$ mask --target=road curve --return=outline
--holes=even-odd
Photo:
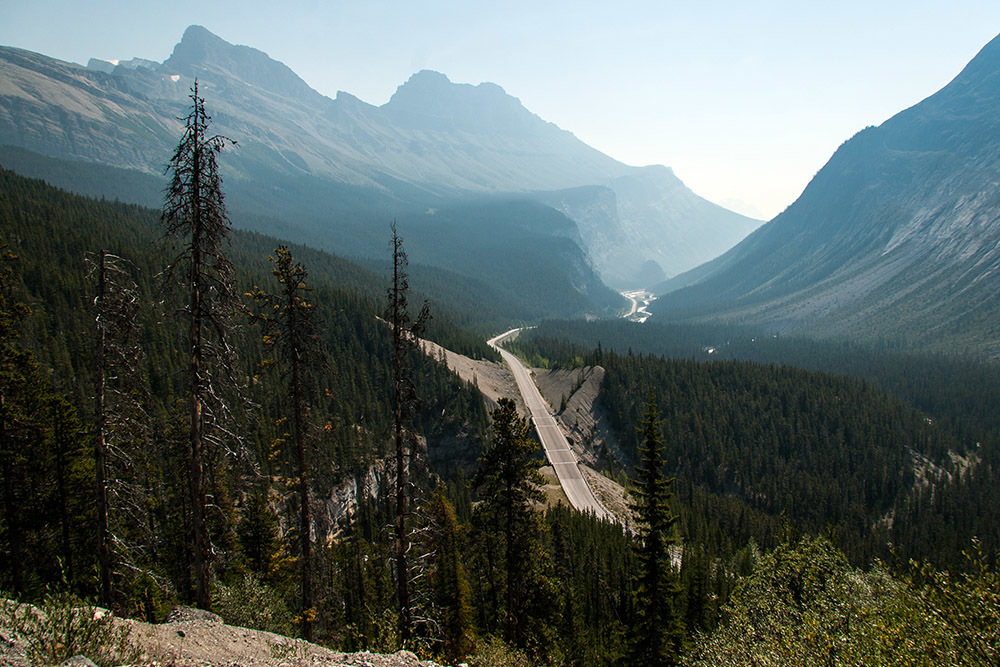
[[[609,512],[597,498],[581,473],[576,456],[571,449],[565,436],[533,381],[527,368],[516,356],[500,347],[499,343],[517,333],[521,329],[513,329],[489,340],[487,344],[498,351],[513,373],[519,390],[526,405],[549,462],[553,467],[560,483],[571,505],[579,511],[593,513],[596,517],[617,523],[617,518]]]

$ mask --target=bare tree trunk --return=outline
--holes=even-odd
[[[66,485],[66,444],[68,435],[65,431],[65,426],[61,416],[55,416],[53,437],[56,451],[56,466],[57,488],[61,530],[61,547],[66,579],[70,582],[74,581],[74,571],[70,533],[70,523],[68,503],[68,493]]]
[[[416,319],[411,319],[407,305],[407,295],[409,291],[408,277],[405,270],[408,262],[394,221],[392,225],[393,278],[389,293],[389,307],[387,316],[392,326],[393,343],[394,409],[396,489],[395,554],[399,614],[398,619],[400,639],[405,644],[413,635],[413,605],[409,585],[410,571],[407,561],[409,542],[406,525],[411,499],[410,466],[414,456],[412,437],[407,431],[418,403],[408,364],[408,356],[422,332],[430,316],[426,301]]]
[[[97,361],[97,383],[95,399],[95,456],[96,504],[98,531],[98,555],[100,582],[100,599],[103,606],[110,607],[112,591],[111,580],[112,565],[111,542],[108,520],[106,422],[105,393],[106,330],[103,322],[99,323],[96,357]],[[99,318],[107,293],[107,277],[106,252],[102,250],[99,258],[97,299]]]
[[[409,546],[405,520],[408,509],[408,474],[405,446],[405,437],[403,419],[403,355],[405,354],[403,313],[400,256],[401,242],[393,228],[393,283],[392,316],[394,351],[394,382],[395,386],[394,415],[396,459],[396,518],[395,525],[397,590],[399,613],[398,622],[401,641],[405,642],[410,639],[412,622],[409,588],[409,570],[406,558]]]
[[[505,641],[511,644],[514,640],[514,615],[513,606],[514,582],[514,558],[515,552],[513,546],[513,505],[508,502],[506,509],[505,544],[506,606],[505,631]],[[508,475],[506,481],[506,495],[508,499],[512,496],[513,479]]]

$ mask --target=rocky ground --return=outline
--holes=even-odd
[[[554,469],[551,465],[547,465],[540,468],[539,471],[545,481],[542,490],[545,496],[545,506],[552,507],[561,504],[568,507],[570,506],[569,501],[559,482]]]
[[[448,350],[433,342],[424,340],[421,342],[424,353],[439,359],[443,356],[448,368],[465,381],[475,384],[486,398],[489,410],[497,407],[498,398],[509,398],[515,401],[521,413],[525,414],[525,408],[514,378],[512,374],[505,364],[487,361],[475,360]]]
[[[402,651],[389,655],[364,652],[351,654],[339,653],[307,642],[270,633],[227,625],[215,614],[188,608],[177,608],[167,618],[166,623],[154,624],[122,619],[114,619],[116,631],[128,632],[127,649],[119,655],[123,665],[133,667],[437,667],[436,663],[419,660],[413,653]],[[0,616],[0,665],[7,667],[28,667],[33,664],[30,652],[32,638],[18,633]],[[71,664],[83,666],[89,664],[81,660]],[[59,637],[51,637],[51,643],[59,643]],[[36,647],[40,638],[34,637]]]

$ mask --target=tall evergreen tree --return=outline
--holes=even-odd
[[[231,140],[218,135],[208,135],[209,117],[195,80],[190,96],[192,103],[190,111],[184,119],[185,130],[167,168],[172,175],[160,221],[168,236],[182,238],[182,248],[169,264],[168,274],[176,277],[188,291],[186,312],[188,331],[189,470],[191,514],[192,558],[196,603],[204,609],[210,609],[211,547],[206,511],[206,445],[221,445],[226,434],[223,426],[228,408],[216,380],[232,370],[233,352],[228,340],[236,297],[231,264],[225,251],[226,240],[231,228],[226,209],[216,157]]]
[[[413,614],[410,590],[410,571],[407,561],[409,538],[407,523],[412,492],[410,473],[415,447],[415,439],[411,427],[418,403],[415,389],[409,366],[409,356],[416,346],[429,318],[429,308],[426,302],[415,319],[410,315],[408,307],[409,281],[406,269],[408,260],[394,221],[392,225],[393,278],[388,293],[389,304],[387,318],[392,328],[393,356],[395,469],[396,476],[395,549],[396,581],[398,612],[398,629],[401,640],[406,644],[412,636]]]
[[[443,487],[439,486],[425,509],[429,519],[429,546],[433,562],[430,578],[433,591],[434,613],[439,626],[443,654],[451,663],[458,663],[474,650],[470,588],[465,568],[462,561],[463,548],[462,531],[452,504],[445,495]]]
[[[636,593],[638,622],[632,628],[632,650],[635,663],[652,666],[673,664],[679,652],[683,631],[676,608],[676,603],[680,590],[671,560],[670,548],[675,541],[673,534],[677,516],[672,513],[669,504],[673,479],[668,479],[663,472],[665,447],[661,434],[661,426],[654,396],[650,393],[639,430],[643,441],[639,449],[640,461],[633,481],[635,501],[631,504],[639,523],[638,535],[635,544],[638,572]]]
[[[534,456],[538,448],[531,436],[531,425],[519,415],[513,400],[501,398],[492,414],[492,441],[481,457],[473,483],[481,499],[474,516],[486,542],[487,557],[490,562],[488,577],[494,617],[498,614],[501,597],[496,593],[502,591],[502,617],[504,640],[522,647],[527,633],[525,611],[534,597],[533,591],[526,590],[538,564],[533,562],[538,556],[538,528],[531,506],[531,502],[541,502],[544,498],[539,486],[544,482],[538,472]],[[492,564],[498,541],[502,543],[503,562],[501,577],[497,577]]]
[[[277,363],[285,381],[286,396],[291,416],[291,435],[298,481],[300,509],[300,574],[302,609],[301,633],[306,640],[312,640],[312,627],[315,614],[312,574],[312,519],[309,483],[310,472],[307,442],[310,438],[308,395],[314,383],[313,371],[319,367],[321,354],[318,347],[314,305],[306,298],[310,290],[306,282],[308,274],[305,268],[296,262],[287,246],[278,246],[270,258],[274,266],[272,273],[280,285],[279,294],[269,294],[257,287],[251,294],[259,307],[252,317],[263,325],[265,344],[274,351],[275,357],[267,361]]]

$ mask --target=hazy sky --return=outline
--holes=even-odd
[[[230,42],[252,46],[287,64],[314,88],[331,97],[343,89],[372,104],[382,104],[415,70],[434,69],[461,83],[495,82],[520,99],[527,108],[615,158],[631,165],[666,164],[698,194],[724,205],[769,219],[791,203],[840,144],[865,126],[879,123],[944,86],[1000,29],[1000,0],[774,1],[767,0],[566,2],[562,1],[364,0],[204,1],[0,0],[0,42],[83,64],[91,57],[166,59],[188,25],[198,23]]]

